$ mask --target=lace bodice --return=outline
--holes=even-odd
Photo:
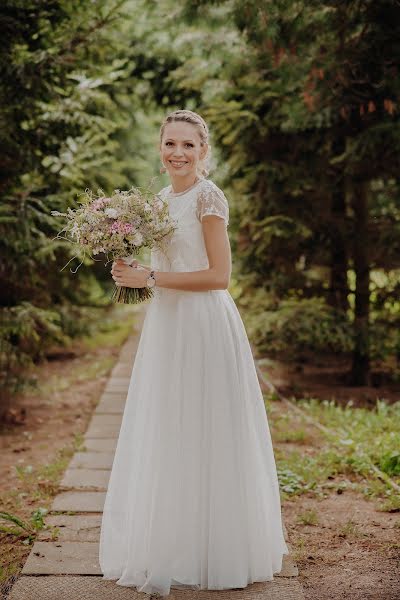
[[[165,240],[163,250],[155,249],[151,251],[151,268],[155,270],[180,272],[201,270],[208,268],[209,264],[204,239],[201,221],[205,215],[215,215],[223,219],[227,227],[229,223],[229,205],[224,193],[210,180],[203,178],[186,191],[179,193],[173,193],[172,184],[162,189],[158,195],[168,202],[170,216],[175,220],[177,228],[169,238]]]

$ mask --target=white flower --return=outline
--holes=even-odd
[[[107,208],[104,212],[106,216],[115,219],[119,217],[118,212],[116,209],[112,208]]]
[[[144,205],[144,209],[146,212],[150,212],[152,209],[149,203],[147,202],[145,202]]]
[[[136,233],[133,238],[133,244],[137,246],[141,245],[141,244],[143,240],[143,236],[140,232],[136,232]]]

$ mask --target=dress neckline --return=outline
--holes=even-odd
[[[204,178],[199,178],[197,181],[188,188],[187,189],[182,191],[183,192],[173,192],[172,185],[173,184],[170,184],[170,188],[169,195],[173,197],[176,197],[181,196],[187,193],[196,187],[200,182],[204,180]]]

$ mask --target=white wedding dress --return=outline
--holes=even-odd
[[[135,587],[141,592],[169,595],[171,586],[213,590],[245,587],[252,582],[271,580],[282,568],[282,555],[288,553],[282,530],[280,498],[274,455],[266,412],[247,335],[239,312],[228,290],[186,291],[155,287],[154,295],[148,304],[134,364],[103,513],[99,557],[103,578],[115,580],[118,585]],[[160,195],[168,201],[170,214],[179,223],[165,251],[152,250],[151,267],[160,271],[194,271],[209,268],[201,222],[202,215],[214,214],[224,219],[228,226],[229,212],[226,196],[211,180],[201,179],[185,192],[173,194],[171,185],[161,190]]]

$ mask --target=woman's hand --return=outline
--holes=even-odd
[[[150,273],[150,269],[144,265],[140,265],[135,259],[132,263],[131,266],[126,264],[122,259],[117,259],[113,264],[111,271],[113,278],[117,286],[136,288],[142,288],[147,286],[147,280]]]

